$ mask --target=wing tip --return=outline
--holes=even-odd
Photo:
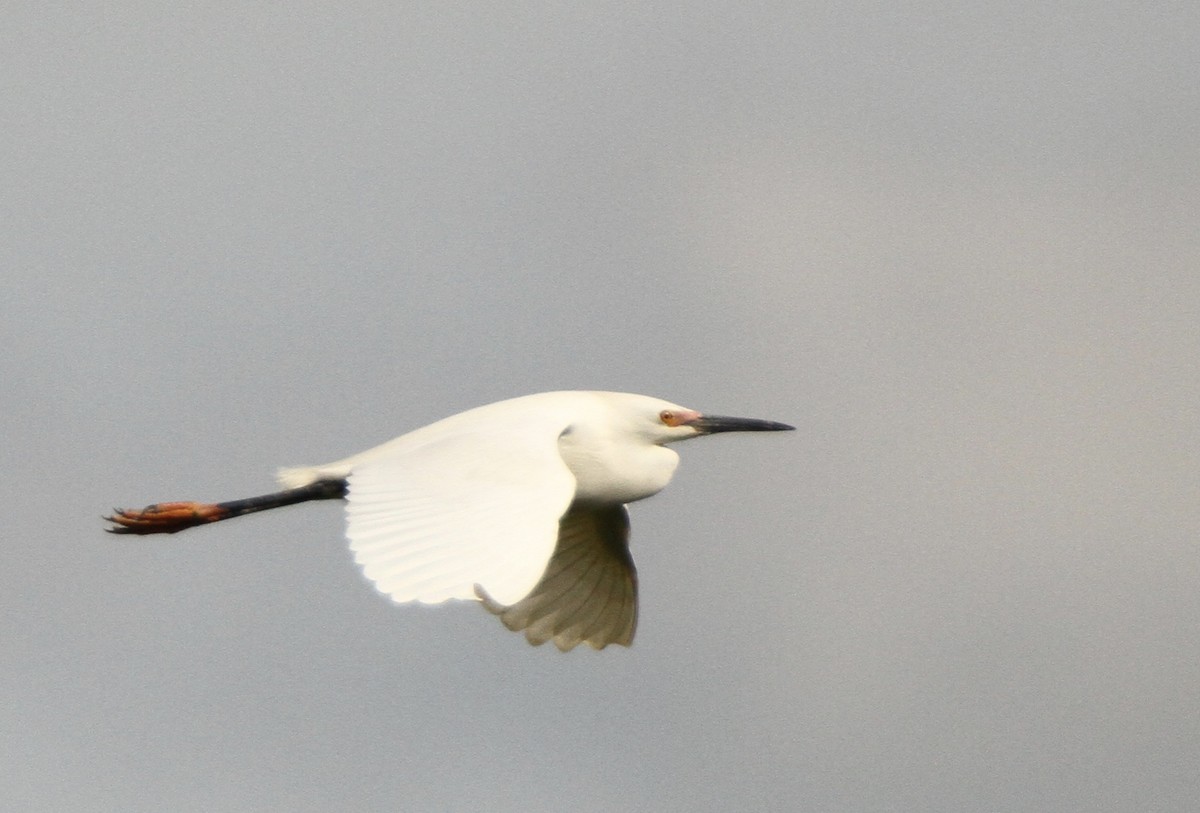
[[[556,613],[533,618],[523,617],[514,611],[518,609],[518,605],[504,605],[493,598],[481,584],[474,584],[474,592],[483,607],[490,613],[498,617],[509,630],[515,632],[524,631],[524,636],[530,645],[539,647],[552,640],[559,652],[569,652],[584,643],[597,652],[613,644],[628,648],[632,646],[636,629],[636,602],[632,618],[615,629],[607,625],[595,630],[588,629],[584,636],[576,625],[564,629],[558,628]]]

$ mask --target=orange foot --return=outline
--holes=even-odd
[[[228,513],[217,504],[208,504],[193,502],[168,502],[150,505],[140,510],[114,509],[114,515],[103,517],[108,521],[113,523],[116,527],[106,529],[109,533],[143,535],[161,533],[173,533],[192,527],[225,519]]]

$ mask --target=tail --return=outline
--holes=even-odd
[[[291,489],[303,487],[320,481],[337,480],[345,480],[349,476],[352,467],[349,460],[345,460],[316,466],[289,467],[277,469],[276,480],[284,489]]]
[[[278,469],[276,473],[276,481],[285,489],[299,488],[317,481],[323,479],[319,467],[290,467]]]

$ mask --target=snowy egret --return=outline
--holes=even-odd
[[[654,495],[669,483],[679,459],[665,444],[717,432],[792,430],[791,426],[770,421],[707,415],[653,397],[624,393],[579,391],[529,395],[465,411],[348,458],[326,465],[280,469],[277,478],[284,491],[221,503],[174,502],[154,504],[140,510],[115,509],[110,532],[128,534],[170,533],[255,512],[312,500],[345,499],[349,544],[366,577],[396,602],[438,603],[450,599],[475,599],[535,646],[551,639],[564,652],[583,642],[598,650],[611,643],[630,645],[636,625],[636,571],[628,548],[629,522],[625,504]]]

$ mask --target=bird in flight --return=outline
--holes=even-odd
[[[171,533],[252,513],[313,500],[345,499],[348,543],[366,577],[396,602],[438,603],[451,599],[476,600],[535,646],[551,640],[564,652],[583,642],[598,650],[609,644],[631,645],[637,621],[636,571],[629,549],[629,522],[626,504],[654,495],[669,483],[679,458],[666,444],[718,432],[792,430],[793,426],[765,420],[707,415],[656,398],[628,393],[568,391],[536,394],[498,402],[456,414],[343,460],[323,465],[280,469],[277,476],[283,491],[222,503],[164,502],[136,510],[114,509],[109,532],[123,534]]]

